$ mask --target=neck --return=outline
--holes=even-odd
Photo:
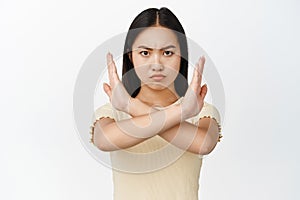
[[[153,89],[146,85],[142,85],[140,91],[136,97],[136,98],[150,106],[158,106],[165,107],[173,103],[179,99],[180,98],[176,92],[173,84],[170,88],[166,88],[161,90]]]

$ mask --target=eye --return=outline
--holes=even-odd
[[[149,54],[149,52],[147,51],[142,51],[139,53],[143,56],[148,56]]]
[[[167,56],[172,56],[174,53],[171,51],[164,51],[164,55]]]

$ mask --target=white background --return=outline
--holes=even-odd
[[[129,25],[135,16],[146,8],[166,6],[172,10],[182,23],[188,36],[202,46],[214,62],[223,82],[226,98],[226,111],[223,126],[223,138],[213,152],[204,159],[201,171],[199,197],[204,200],[270,199],[275,200],[290,199],[299,199],[299,145],[300,139],[297,121],[300,108],[300,95],[297,81],[300,77],[300,68],[299,53],[300,39],[299,0],[271,1],[252,0],[246,1],[197,1],[197,3],[165,1],[132,1],[128,2],[104,1],[1,1],[0,3],[0,56],[1,76],[0,89],[1,93],[0,188],[0,199],[60,199],[64,200],[69,199],[112,199],[112,183],[111,170],[97,162],[83,147],[76,132],[73,116],[73,90],[77,75],[84,61],[93,50],[103,42],[113,36],[128,30]]]

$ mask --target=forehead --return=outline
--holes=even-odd
[[[176,46],[178,45],[177,38],[174,32],[171,30],[167,28],[161,27],[148,27],[140,33],[138,35],[133,44],[133,48],[136,48],[140,45],[144,45],[151,48],[156,48],[158,49],[163,47],[167,45],[172,45]]]

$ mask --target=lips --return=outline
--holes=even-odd
[[[151,78],[158,77],[162,78],[166,76],[162,74],[155,74],[150,77]]]
[[[155,74],[150,77],[151,78],[156,81],[159,81],[163,79],[164,77],[165,79],[165,75],[159,74]]]

